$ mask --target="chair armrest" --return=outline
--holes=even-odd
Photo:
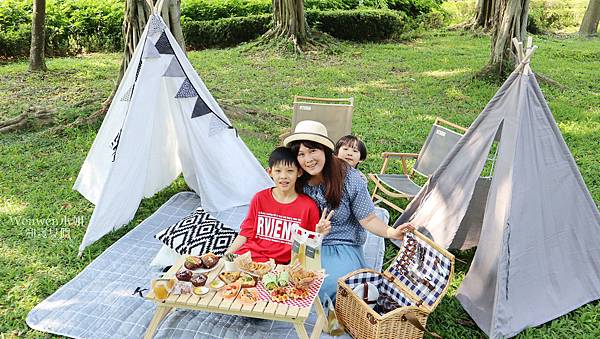
[[[444,125],[455,128],[456,129],[462,132],[461,134],[462,134],[466,133],[467,129],[467,128],[464,127],[446,120],[439,117],[436,117],[434,124],[441,125],[439,126]]]
[[[401,160],[402,165],[402,169],[405,175],[409,175],[408,168],[407,169],[406,159],[409,158],[418,158],[419,154],[415,153],[408,153],[388,152],[384,152],[383,151],[382,156],[384,160],[382,168],[380,172],[380,174],[384,174],[387,169],[389,159],[398,158]]]

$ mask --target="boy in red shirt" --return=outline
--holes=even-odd
[[[252,260],[258,262],[265,262],[272,258],[278,264],[285,264],[290,263],[293,225],[297,225],[311,231],[315,231],[316,224],[320,221],[319,211],[315,202],[305,194],[297,192],[295,186],[297,178],[302,175],[302,171],[293,153],[287,147],[278,147],[270,154],[268,172],[275,183],[275,187],[263,190],[255,194],[250,204],[247,216],[241,225],[239,234],[226,252],[240,254],[250,251]],[[326,233],[320,229],[321,233]]]

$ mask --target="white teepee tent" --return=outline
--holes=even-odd
[[[96,205],[80,248],[80,254],[83,249],[107,233],[124,225],[133,218],[142,198],[151,196],[168,185],[182,172],[187,185],[201,197],[203,207],[211,211],[217,211],[249,203],[254,193],[271,186],[272,182],[264,170],[239,137],[229,121],[194,69],[160,16],[155,7],[103,123],[73,187]]]
[[[529,39],[528,48],[524,51],[521,43],[514,43],[519,51],[520,63],[452,151],[396,223],[411,221],[418,227],[424,227],[435,242],[447,247],[452,243],[459,229],[494,140],[498,138],[496,163],[487,197],[479,242],[472,264],[459,289],[457,298],[482,330],[491,337],[511,337],[528,327],[540,325],[600,297],[600,214],[561,135],[528,63],[534,51]]]

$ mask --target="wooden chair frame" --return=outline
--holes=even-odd
[[[375,187],[372,193],[372,198],[376,203],[381,202],[402,213],[405,210],[387,199],[382,195],[378,193],[378,189],[386,195],[393,198],[405,198],[411,201],[412,197],[403,193],[394,192],[386,187],[374,174],[368,174],[369,178],[375,183]],[[379,174],[386,174],[389,165],[389,161],[395,159],[400,159],[402,167],[403,173],[405,175],[412,179],[415,173],[418,173],[423,176],[428,177],[411,168],[409,172],[407,164],[407,159],[417,159],[421,153],[382,152],[383,164]],[[444,126],[454,128],[460,131],[464,134],[468,129],[438,117],[437,116],[434,125]]]

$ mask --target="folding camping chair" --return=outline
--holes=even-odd
[[[428,178],[434,173],[445,157],[460,139],[466,130],[465,128],[437,117],[424,144],[419,153],[407,153],[385,152],[382,155],[384,161],[381,169],[380,174],[369,174],[369,178],[376,184],[372,194],[372,199],[377,203],[381,202],[391,207],[400,212],[405,211],[394,203],[386,198],[385,196],[393,198],[404,198],[411,200],[420,191],[421,187],[413,181],[415,173]],[[400,159],[402,167],[403,174],[388,174],[387,172],[390,159]],[[407,159],[417,159],[409,172],[407,165]],[[452,128],[461,132],[459,132],[450,129]]]
[[[305,120],[312,120],[320,122],[326,126],[329,137],[334,143],[342,137],[351,133],[352,125],[352,117],[354,105],[354,100],[352,97],[348,98],[319,98],[299,96],[294,96],[293,108],[292,125],[291,130],[287,131],[280,136],[281,141],[288,136],[295,128],[298,122]]]

